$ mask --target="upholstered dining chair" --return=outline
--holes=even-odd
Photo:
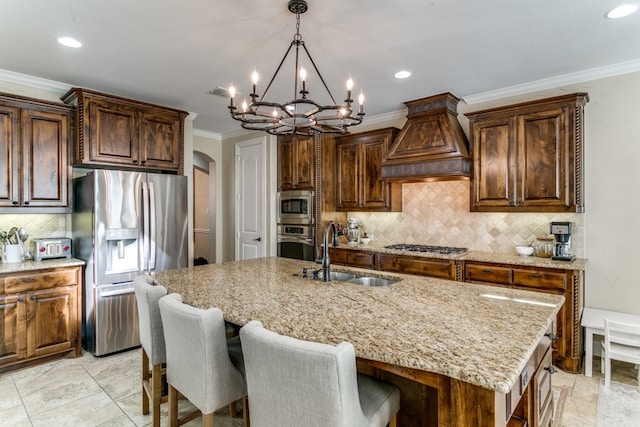
[[[638,379],[640,387],[640,354],[640,325],[629,324],[617,322],[605,318],[604,329],[604,340],[601,344],[602,351],[601,364],[601,373],[605,373],[605,386],[609,386],[611,379],[611,361],[612,359],[635,364],[638,369]]]
[[[330,426],[334,427],[395,426],[397,413],[400,406],[400,391],[394,385],[357,373],[355,351],[352,344],[343,342],[336,346],[300,340],[278,334],[264,328],[260,321],[251,321],[239,330],[244,356],[252,425],[256,427]]]
[[[134,278],[134,288],[138,310],[140,337],[142,349],[142,413],[147,415],[151,404],[152,410],[153,427],[160,427],[160,404],[168,401],[168,395],[162,392],[163,380],[165,373],[164,365],[166,361],[165,344],[162,322],[158,302],[161,298],[167,294],[166,288],[156,283],[150,275],[141,275]]]
[[[243,412],[245,425],[248,421],[244,367],[239,337],[235,337],[227,341],[224,318],[221,311],[217,308],[201,309],[183,303],[180,294],[169,294],[161,299],[159,303],[164,329],[167,359],[167,381],[169,385],[169,412],[170,426],[175,427],[186,423],[202,414],[202,426],[213,427],[214,411],[244,398]],[[198,409],[180,418],[178,417],[178,392]]]

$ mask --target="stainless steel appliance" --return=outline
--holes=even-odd
[[[138,317],[132,278],[142,273],[188,266],[187,213],[187,177],[181,176],[110,170],[95,170],[85,176],[74,179],[74,208],[72,222],[74,256],[86,261],[83,309],[83,346],[95,355],[100,356],[139,345]]]
[[[347,239],[347,244],[355,244],[359,243],[360,239],[360,221],[357,219],[348,219],[348,224],[347,229],[343,231]]]
[[[314,224],[313,196],[314,194],[312,190],[297,190],[295,191],[282,191],[277,194],[277,204],[278,208],[277,219],[278,224]]]
[[[34,239],[34,261],[42,261],[43,259],[70,258],[72,253],[71,243],[71,239],[67,238],[44,238],[40,239]]]
[[[572,232],[572,222],[550,222],[550,232],[555,236],[555,245],[552,257],[553,260],[572,261],[576,258],[572,253],[572,246],[571,242]]]
[[[278,225],[277,242],[277,255],[283,257],[313,261],[315,259],[314,252],[314,233],[313,226],[309,225],[290,225],[282,224]]]
[[[394,244],[383,247],[386,249],[414,252],[431,253],[443,254],[450,255],[458,255],[467,252],[467,248],[456,247],[438,246],[415,244]]]

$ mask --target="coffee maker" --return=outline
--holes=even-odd
[[[555,244],[554,253],[552,257],[553,260],[572,261],[576,258],[572,253],[571,245],[572,229],[572,222],[550,222],[550,232],[555,236]]]

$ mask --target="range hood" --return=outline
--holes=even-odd
[[[407,122],[392,144],[385,158],[382,162],[382,179],[386,181],[399,181],[406,182],[459,179],[468,179],[471,175],[471,160],[469,152],[469,144],[460,124],[457,119],[457,105],[460,99],[450,93],[444,93],[439,95],[409,101],[404,103],[408,107]]]

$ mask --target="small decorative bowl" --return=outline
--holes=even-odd
[[[364,238],[361,238],[361,243],[367,245],[365,244],[369,244],[371,239],[368,237]]]
[[[516,246],[516,248],[515,248],[517,253],[522,256],[529,256],[533,254],[534,248],[530,246]]]

